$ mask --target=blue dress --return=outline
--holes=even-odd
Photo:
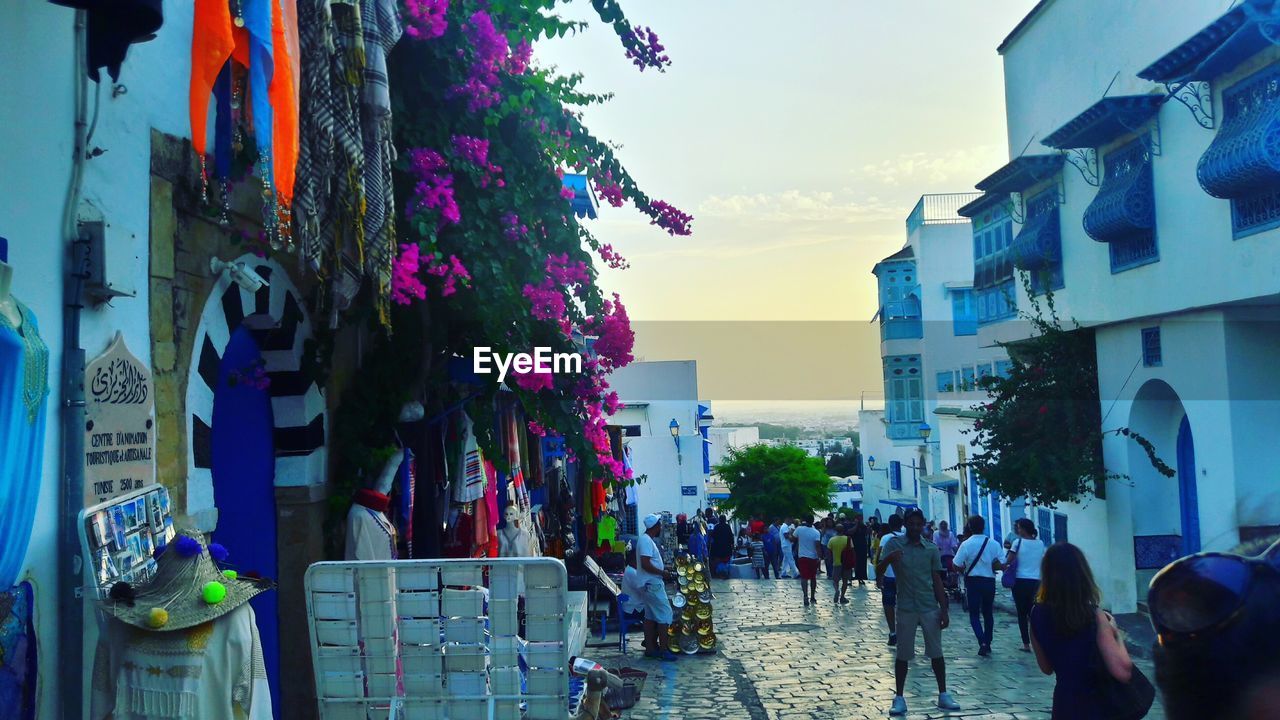
[[[48,349],[40,337],[35,317],[26,306],[17,303],[24,324],[17,328],[0,316],[0,509],[0,591],[6,591],[15,583],[22,569],[33,527],[36,503],[39,494],[44,444]]]
[[[1038,602],[1031,610],[1030,621],[1032,633],[1053,666],[1056,682],[1054,691],[1052,717],[1056,720],[1073,720],[1084,718],[1098,717],[1103,710],[1097,703],[1097,696],[1094,692],[1094,655],[1097,642],[1097,627],[1095,623],[1082,630],[1070,635],[1060,634],[1054,625],[1050,611]]]

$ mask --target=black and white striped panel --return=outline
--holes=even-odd
[[[232,333],[242,325],[250,329],[261,352],[269,376],[274,428],[276,486],[300,486],[324,484],[327,419],[322,389],[302,374],[301,365],[305,344],[313,335],[303,302],[284,269],[276,262],[245,254],[234,262],[243,262],[269,283],[253,294],[241,288],[225,273],[217,280],[205,304],[196,333],[187,386],[188,471],[188,513],[193,515],[213,508],[212,451],[213,389],[216,385],[221,358]]]

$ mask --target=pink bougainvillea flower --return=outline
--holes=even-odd
[[[416,40],[423,40],[439,38],[443,35],[447,28],[446,16],[450,0],[404,0],[403,6],[404,10],[402,16],[405,34]]]
[[[437,210],[440,215],[439,224],[457,224],[461,220],[460,211],[454,193],[452,174],[448,172],[448,164],[440,153],[428,148],[418,148],[409,150],[410,170],[417,179],[414,190],[414,198],[406,210],[410,218],[419,210]]]
[[[660,42],[656,32],[647,27],[638,27],[621,36],[626,50],[626,56],[642,72],[648,68],[654,68],[662,72],[672,63],[668,55],[664,54],[665,48]]]
[[[421,265],[419,246],[415,244],[401,244],[400,249],[400,254],[393,263],[391,287],[391,299],[398,304],[407,305],[415,298],[421,300],[426,298],[426,288],[417,275]]]
[[[653,213],[651,224],[659,226],[673,236],[686,236],[691,234],[690,224],[694,219],[692,215],[683,212],[666,202],[661,200],[650,203]]]

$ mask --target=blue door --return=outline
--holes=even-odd
[[[248,329],[240,327],[231,336],[220,364],[218,382],[214,394],[212,425],[212,475],[218,520],[213,539],[227,548],[229,564],[239,572],[254,572],[273,579],[277,578],[276,514],[274,484],[273,417],[269,392],[255,383],[255,372],[261,362],[260,351]],[[279,694],[279,643],[277,593],[268,591],[251,600],[261,637],[264,660],[272,692],[275,717],[280,717]]]
[[[1177,443],[1177,473],[1179,488],[1183,551],[1184,555],[1200,552],[1201,547],[1198,508],[1196,468],[1193,437],[1188,417],[1184,416],[1179,429]]]

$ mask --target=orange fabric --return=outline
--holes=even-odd
[[[299,151],[298,100],[293,80],[294,76],[290,49],[285,27],[284,12],[272,12],[272,48],[274,69],[269,89],[269,97],[272,108],[272,149],[273,175],[277,199],[281,205],[288,207],[292,201],[297,160]],[[271,0],[288,4],[295,0]],[[278,3],[272,10],[280,8]]]
[[[207,122],[209,105],[213,87],[221,70],[232,53],[235,43],[232,31],[233,26],[227,0],[194,0],[194,12],[192,46],[192,65],[189,94],[189,107],[193,146],[198,155],[203,157],[207,150]]]

